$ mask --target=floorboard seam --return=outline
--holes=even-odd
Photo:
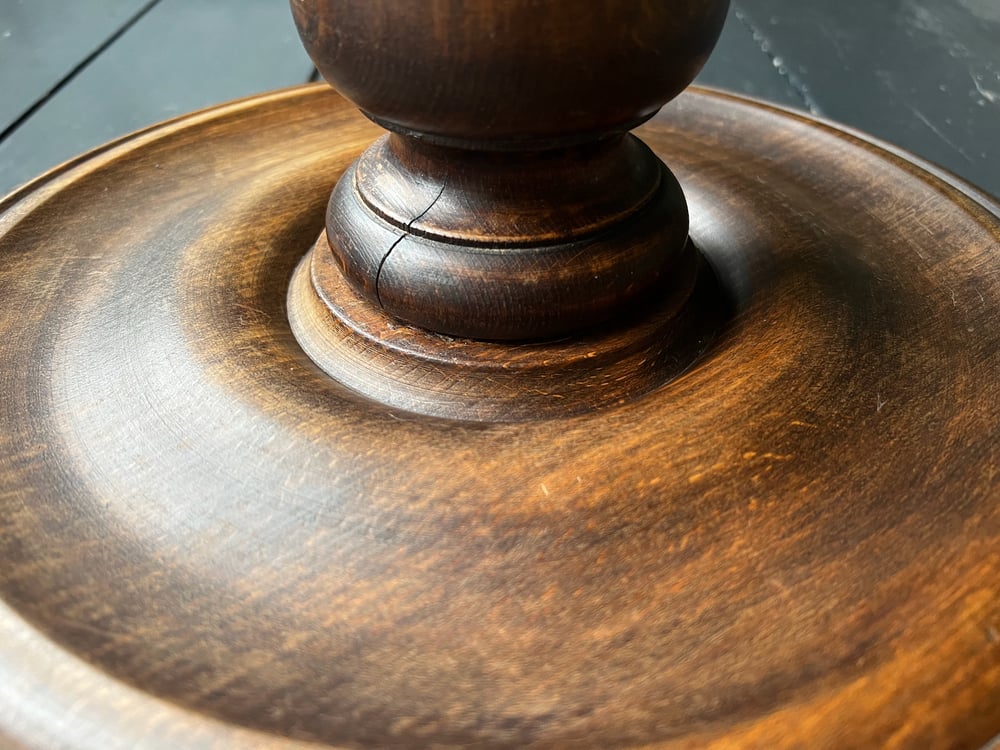
[[[35,103],[20,115],[0,133],[0,144],[21,127],[48,102],[73,80],[97,58],[155,7],[162,0],[150,0],[133,15],[117,30],[106,39],[41,96]]]

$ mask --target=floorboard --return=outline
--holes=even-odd
[[[142,12],[151,0],[96,0],[87,3],[64,0],[1,0],[0,5],[0,93],[0,134],[5,131],[60,84],[77,66],[83,63],[120,29]]]
[[[806,91],[816,110],[826,116],[882,138],[953,171],[987,191],[1000,197],[1000,0],[839,0],[835,2],[791,0],[739,0],[742,16],[791,80]]]
[[[125,133],[179,114],[226,100],[305,82],[312,68],[295,32],[286,0],[162,0],[0,144],[0,194],[67,159]]]

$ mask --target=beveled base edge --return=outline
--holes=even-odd
[[[325,232],[298,266],[291,280],[287,301],[290,326],[303,350],[323,371],[348,388],[389,407],[423,415],[467,421],[518,422],[571,416],[632,400],[666,384],[686,371],[704,353],[727,318],[729,306],[710,267],[691,244],[669,280],[669,289],[629,311],[626,316],[585,336],[551,341],[515,344],[455,338],[415,328],[386,314],[357,293],[333,264]]]

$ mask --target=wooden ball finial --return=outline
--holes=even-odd
[[[675,294],[669,279],[685,251],[689,216],[679,185],[657,156],[626,131],[650,117],[692,80],[716,42],[729,0],[671,2],[487,0],[470,5],[390,0],[292,0],[292,8],[303,42],[323,76],[390,133],[367,150],[341,179],[330,200],[326,224],[329,252],[318,252],[316,262],[336,265],[353,289],[392,316],[433,331],[467,338],[517,340],[563,336],[608,320],[652,293]]]
[[[714,47],[728,7],[728,0],[657,2],[610,0],[479,0],[473,3],[385,0],[292,0],[293,13],[306,49],[327,81],[371,117],[390,130],[483,149],[590,138],[628,130],[654,114],[692,81]]]

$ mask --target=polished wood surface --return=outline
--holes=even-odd
[[[715,275],[691,244],[673,270],[670,287],[613,322],[576,337],[516,344],[458,339],[401,323],[354,291],[333,262],[324,236],[315,250],[298,265],[288,294],[288,318],[299,345],[323,370],[340,383],[380,403],[424,415],[471,421],[508,422],[531,421],[543,416],[562,417],[589,412],[601,406],[617,404],[652,391],[681,374],[707,350],[731,311]]]
[[[727,323],[685,372],[659,387],[558,417],[544,411],[517,422],[442,419],[359,395],[324,373],[302,350],[287,320],[286,296],[294,270],[323,227],[326,198],[336,179],[381,132],[335,94],[315,86],[230,105],[146,131],[45,177],[0,205],[0,425],[0,737],[11,746],[113,748],[360,746],[978,747],[1000,731],[1000,475],[1000,324],[1000,221],[995,203],[941,173],[823,123],[703,90],[684,94],[637,132],[678,177],[688,199],[693,243],[712,266]]]
[[[332,194],[327,213],[326,233],[311,262],[330,266],[326,275],[343,276],[356,292],[393,317],[442,334],[488,340],[536,340],[583,332],[633,311],[655,294],[681,297],[688,291],[678,270],[691,265],[687,207],[678,181],[655,155],[634,136],[618,134],[593,143],[543,151],[488,152],[430,146],[398,134],[381,139],[349,167]],[[326,300],[334,293],[329,287],[320,294]]]
[[[454,146],[494,148],[585,140],[628,129],[649,117],[690,84],[707,59],[721,31],[730,0],[677,0],[671,3],[557,0],[482,0],[469,4],[438,0],[410,4],[389,0],[291,0],[291,9],[304,46],[325,79],[364,112],[390,130]]]

